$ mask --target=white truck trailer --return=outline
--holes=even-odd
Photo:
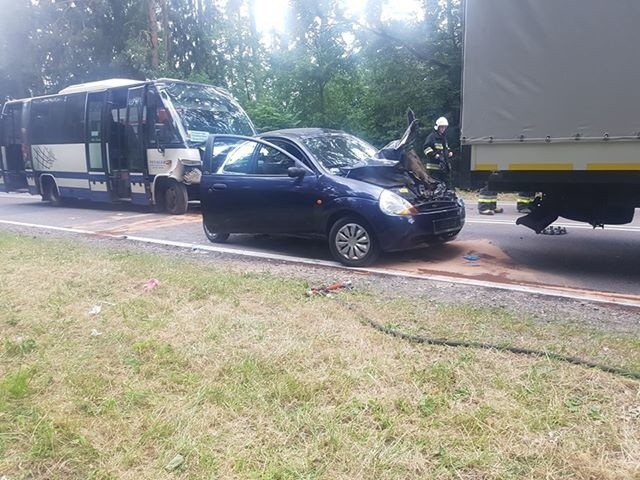
[[[559,217],[587,222],[594,226],[630,223],[640,202],[640,0],[466,0],[462,100],[462,144],[471,146],[471,171],[492,173],[488,176],[490,189],[497,191],[520,191],[539,192],[532,212],[516,221],[539,232]]]

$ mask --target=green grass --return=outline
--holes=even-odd
[[[413,334],[536,348],[637,369],[640,364],[639,338],[584,328],[577,319],[546,319],[545,324],[509,309],[472,307],[453,297],[450,303],[437,304],[426,297],[398,298],[357,290],[338,293],[340,300],[305,296],[306,282],[269,273],[251,273],[162,256],[84,246],[80,243],[36,239],[0,234],[0,300],[0,478],[106,479],[177,478],[188,479],[334,479],[479,478],[628,479],[640,477],[640,382],[592,369],[498,351],[416,345],[372,330],[358,321],[358,314]],[[152,277],[161,281],[159,287],[146,292],[142,285]],[[185,460],[175,469],[165,469],[178,454]],[[102,305],[99,315],[89,313],[95,305]]]

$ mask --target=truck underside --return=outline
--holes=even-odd
[[[538,192],[530,213],[518,219],[516,223],[526,226],[539,233],[559,217],[588,223],[594,227],[602,227],[606,224],[626,224],[633,220],[635,208],[640,207],[640,172],[635,171],[619,172],[595,172],[580,171],[576,172],[496,172],[489,177],[489,189],[500,192],[512,192],[517,191]]]

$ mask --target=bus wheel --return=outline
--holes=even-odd
[[[48,176],[42,179],[42,192],[43,200],[49,201],[51,205],[56,206],[60,206],[62,203],[62,199],[54,179]]]
[[[186,213],[188,205],[188,195],[186,186],[172,179],[169,183],[165,191],[164,198],[166,211],[171,214],[178,215]]]

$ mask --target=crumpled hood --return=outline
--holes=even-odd
[[[421,205],[427,208],[436,208],[448,203],[457,204],[458,198],[454,191],[448,189],[442,184],[434,190],[428,191],[421,185],[417,185],[413,178],[401,167],[394,161],[382,159],[370,159],[366,162],[344,171],[343,176],[378,186],[392,191],[415,205]]]
[[[359,165],[350,169],[346,170],[345,177],[358,180],[379,186],[385,188],[401,187],[412,183],[412,179],[403,169],[398,167],[396,162],[387,160],[369,159],[366,164]]]

